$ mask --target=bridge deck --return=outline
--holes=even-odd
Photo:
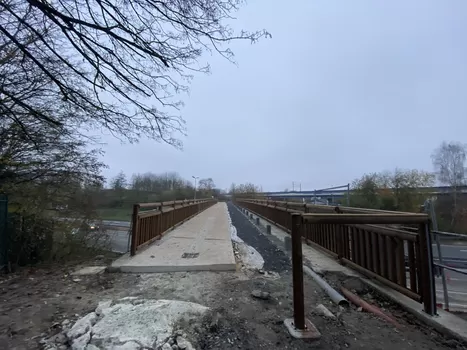
[[[167,234],[162,238],[138,253],[133,257],[126,255],[115,261],[112,266],[118,268],[123,272],[145,273],[156,272],[199,271],[235,271],[236,266],[230,234],[230,226],[226,203],[218,203],[184,223]]]

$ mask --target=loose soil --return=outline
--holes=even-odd
[[[264,256],[266,273],[244,269],[236,272],[210,272],[143,274],[106,273],[90,276],[70,276],[71,271],[79,267],[75,264],[27,269],[0,278],[0,349],[41,349],[39,342],[44,337],[61,331],[61,324],[66,318],[72,322],[95,309],[99,301],[134,296],[151,299],[171,299],[195,302],[210,307],[213,311],[208,317],[190,325],[181,325],[187,330],[187,336],[197,349],[309,349],[312,344],[291,337],[283,324],[283,320],[293,316],[291,275],[288,258],[257,235],[263,235],[243,216],[233,214],[234,208],[230,208],[233,222],[240,237],[247,242],[257,242],[254,248]],[[403,330],[397,330],[387,323],[365,312],[358,312],[355,306],[343,311],[336,307],[313,281],[305,277],[305,295],[306,315],[315,325],[322,334],[322,339],[312,346],[319,349],[379,349],[386,350],[399,349],[465,349],[462,344],[446,338],[412,319],[405,313],[399,313],[388,304],[388,308],[403,326]],[[323,304],[337,316],[336,320],[327,319],[314,311],[316,304]],[[251,293],[254,289],[268,292],[270,296],[267,300],[254,298]],[[338,276],[333,283],[341,281]]]

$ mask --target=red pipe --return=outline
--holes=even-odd
[[[352,301],[355,305],[362,307],[362,309],[367,310],[365,311],[371,312],[387,321],[388,322],[394,325],[396,328],[401,329],[402,327],[396,320],[391,317],[387,315],[381,310],[377,307],[366,302],[350,291],[343,287],[341,287],[341,290],[345,297]]]

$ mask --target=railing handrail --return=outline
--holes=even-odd
[[[271,203],[275,203],[281,205],[283,205],[307,208],[315,208],[329,210],[334,210],[335,205],[318,205],[310,203],[304,203],[283,201],[263,199],[245,198],[239,198],[238,201],[266,202]],[[376,209],[360,208],[341,206],[339,204],[338,208],[346,213],[377,213],[375,214],[382,213],[380,214],[389,213],[395,213],[394,211]],[[417,214],[419,213],[403,212],[395,212],[397,213],[408,214]]]
[[[198,204],[209,202],[209,200],[197,200],[196,202],[188,203],[189,202],[183,203],[178,203],[168,206],[170,205],[164,206],[159,206],[159,209],[155,209],[146,211],[138,212],[138,218],[142,218],[159,215],[166,212],[180,208],[190,206],[200,205]]]
[[[147,208],[165,206],[170,206],[176,204],[193,203],[197,203],[210,200],[216,200],[213,198],[201,198],[199,199],[190,199],[180,200],[166,201],[158,202],[140,203],[136,203],[137,206],[138,204],[140,208]]]
[[[336,213],[331,214],[315,213],[301,213],[302,218],[305,222],[320,224],[362,224],[366,225],[371,224],[381,225],[390,224],[394,224],[400,222],[410,224],[429,223],[429,217],[425,214],[400,214],[396,213],[386,214],[340,214],[336,216]]]
[[[457,237],[462,238],[467,240],[467,234],[463,234],[451,232],[441,231],[436,230],[432,230],[431,232],[439,235],[446,236]],[[410,227],[400,227],[405,230],[412,231],[416,230],[416,228]]]

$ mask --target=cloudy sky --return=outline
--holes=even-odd
[[[212,177],[219,188],[228,188],[231,183],[251,182],[262,186],[265,191],[291,189],[293,180],[309,190],[346,184],[364,173],[401,168],[432,170],[430,154],[443,140],[467,142],[467,0],[433,1],[424,0],[402,1],[352,1],[308,0],[285,2],[266,0],[252,0],[236,15],[235,28],[253,30],[266,28],[273,36],[254,45],[247,42],[238,42],[231,45],[239,66],[231,64],[221,57],[207,55],[201,60],[210,62],[213,74],[196,77],[191,86],[191,94],[180,97],[186,102],[182,114],[187,123],[188,136],[183,138],[184,148],[181,152],[166,145],[142,139],[138,145],[121,145],[118,140],[106,138],[104,161],[109,165],[104,174],[110,178],[122,170],[126,173],[176,171],[183,177]]]

